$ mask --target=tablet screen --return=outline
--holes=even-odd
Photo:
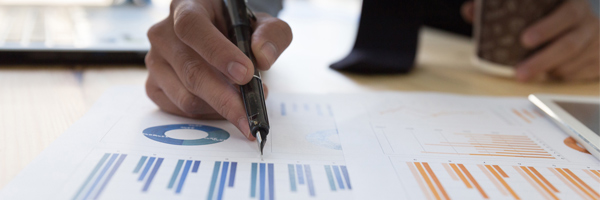
[[[590,103],[585,103],[565,102],[557,101],[556,104],[586,126],[595,133],[600,136],[600,104]]]

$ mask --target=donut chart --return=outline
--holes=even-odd
[[[338,133],[336,129],[331,129],[333,130],[327,130],[315,132],[310,134],[306,136],[307,141],[315,145],[330,149],[337,150],[342,150],[341,142],[337,141],[331,139],[337,139],[338,137]]]
[[[563,141],[566,146],[570,147],[570,148],[583,153],[592,154],[583,147],[579,145],[577,141],[573,138],[572,137],[568,137]]]
[[[158,126],[147,128],[143,131],[144,136],[152,140],[163,143],[175,145],[193,146],[198,145],[206,145],[218,143],[226,140],[231,136],[228,132],[222,129],[215,127],[203,125],[191,124],[175,124],[169,125]],[[176,130],[178,129],[192,129],[209,133],[206,137],[198,139],[188,140],[168,137],[165,133],[172,130]]]

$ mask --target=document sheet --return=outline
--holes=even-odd
[[[347,97],[335,104],[334,111],[342,142],[347,164],[353,173],[351,177],[355,185],[354,195],[356,199],[378,198],[391,199],[600,199],[600,163],[583,148],[577,145],[575,141],[562,131],[546,116],[525,98],[483,97],[425,93],[378,93]]]
[[[88,113],[49,147],[0,192],[0,199],[258,199],[274,199],[600,199],[600,162],[589,154],[524,98],[505,98],[455,95],[435,93],[380,93],[313,95],[273,94],[266,100],[271,128],[264,156],[260,156],[257,143],[246,139],[234,126],[224,120],[200,120],[185,118],[164,113],[148,99],[141,87],[121,87],[111,90],[98,100]]]
[[[123,87],[107,92],[82,119],[77,122],[27,167],[1,191],[0,199],[162,199],[309,199],[351,199],[352,181],[345,163],[330,104],[319,97],[300,95],[270,96],[268,106],[271,129],[262,159],[256,141],[249,141],[232,125],[225,120],[202,121],[175,116],[162,112],[146,95],[142,87]]]

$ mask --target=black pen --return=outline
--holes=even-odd
[[[248,84],[240,86],[241,93],[244,104],[251,133],[256,138],[262,155],[269,131],[270,126],[269,125],[261,78],[259,70],[256,68],[257,64],[256,60],[252,52],[251,45],[251,39],[252,31],[251,20],[256,20],[256,19],[253,13],[246,5],[245,0],[224,0],[224,11],[226,11],[225,17],[230,19],[226,21],[230,22],[228,33],[231,40],[244,54],[250,58],[255,67],[253,77]]]

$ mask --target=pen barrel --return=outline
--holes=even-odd
[[[266,107],[262,82],[259,70],[256,69],[257,63],[251,48],[251,40],[252,30],[250,20],[247,14],[247,9],[243,0],[224,0],[229,13],[230,23],[229,36],[231,40],[252,62],[255,67],[253,77],[249,83],[240,86],[240,89],[246,112],[250,130],[253,136],[256,137],[257,132],[260,132],[263,139],[269,131],[270,126],[269,125]]]
[[[259,131],[264,135],[268,134],[269,130],[269,125],[266,108],[263,90],[262,86],[262,82],[259,78],[253,77],[251,81],[248,84],[240,86],[242,95],[243,102],[244,102],[250,129],[252,135],[256,137],[257,132]]]
[[[259,130],[263,139],[269,131],[269,125],[266,106],[265,103],[264,92],[261,78],[259,70],[256,69],[257,63],[250,46],[251,27],[244,25],[233,26],[233,30],[236,34],[236,44],[241,51],[249,57],[255,67],[253,77],[249,83],[239,86],[247,115],[250,131],[255,138],[257,133]]]

